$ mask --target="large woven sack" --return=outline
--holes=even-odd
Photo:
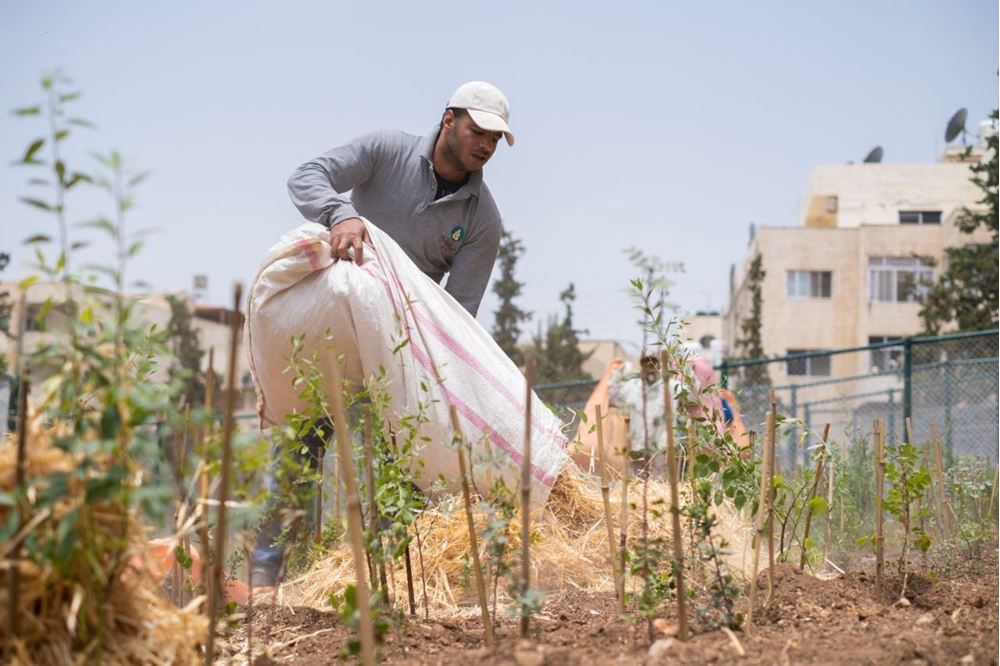
[[[448,407],[456,406],[462,431],[473,447],[473,476],[480,489],[485,489],[489,471],[482,462],[488,445],[494,458],[502,459],[501,469],[490,471],[492,478],[502,475],[510,488],[518,487],[524,439],[525,377],[474,318],[438,284],[423,274],[389,236],[365,219],[370,244],[365,244],[363,264],[331,260],[327,228],[309,222],[282,237],[268,252],[249,291],[246,342],[262,425],[281,424],[288,413],[304,407],[286,372],[293,336],[304,335],[303,356],[320,353],[320,369],[328,379],[336,356],[343,354],[345,379],[360,383],[384,368],[391,402],[386,418],[394,430],[402,417],[418,413],[418,402],[425,404],[429,421],[419,433],[430,440],[420,455],[425,465],[415,483],[425,490],[441,475],[453,492],[461,487]],[[533,395],[532,400],[532,504],[543,504],[565,461],[565,441],[559,419]],[[335,390],[328,380],[327,392]]]

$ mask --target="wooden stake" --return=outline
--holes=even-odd
[[[604,449],[603,427],[601,406],[597,404],[595,408],[599,474],[600,474],[602,499],[608,540],[609,558],[612,568],[612,575],[617,599],[623,599],[624,592],[619,585],[621,581],[617,566],[610,500],[609,477]]]
[[[314,540],[317,544],[321,541],[323,528],[323,490],[325,446],[321,444],[316,452],[317,458],[317,468],[318,478],[316,483],[314,513]]]
[[[905,422],[905,426],[908,443],[915,447],[919,451],[916,438],[914,437],[912,419],[911,417],[906,417]],[[925,532],[925,520],[921,510],[922,503],[918,497],[915,504],[916,513],[919,517],[919,527],[921,532]],[[927,551],[921,550],[921,562],[923,570],[927,570]],[[904,576],[903,587],[905,593],[906,579],[906,575],[904,571]],[[905,568],[905,555],[906,551],[904,548],[904,554],[903,559]],[[909,516],[909,509],[907,506],[907,516]],[[933,486],[930,493],[933,497]],[[927,456],[923,456],[925,461]]]
[[[831,424],[825,423],[822,439],[822,444],[816,456],[815,471],[815,475],[812,489],[809,498],[809,505],[807,505],[801,553],[799,571],[804,571],[806,560],[806,542],[809,538],[812,514],[812,500],[816,497],[820,482],[823,477],[823,468],[825,456],[827,448],[827,441]]]
[[[480,562],[475,526],[472,513],[469,481],[466,472],[464,449],[465,444],[461,431],[456,406],[450,405],[450,414],[457,445],[458,459],[464,504],[470,541],[471,554],[474,574],[484,628],[484,642],[487,647],[493,647],[493,627],[490,617],[483,574]]]
[[[17,496],[18,528],[27,522],[28,505],[25,501],[25,487],[26,475],[25,464],[27,433],[29,424],[28,413],[28,395],[30,391],[30,382],[22,374],[18,395],[18,423],[15,477],[15,488]],[[19,540],[10,556],[11,566],[8,570],[8,598],[6,656],[13,661],[15,650],[14,646],[19,634],[20,606],[19,594],[20,590],[20,574],[21,540]]]
[[[525,377],[526,381],[525,398],[525,417],[523,454],[521,474],[521,515],[522,519],[521,532],[522,559],[521,564],[520,591],[522,598],[526,598],[530,587],[530,506],[532,455],[531,439],[532,433],[532,405],[534,374],[534,360],[532,356],[527,356],[525,360]],[[525,608],[521,608],[520,633],[522,639],[527,639],[530,625],[530,617]]]
[[[761,453],[760,482],[758,508],[754,523],[754,531],[752,539],[753,560],[749,594],[749,605],[746,623],[746,630],[748,635],[752,634],[753,624],[753,617],[756,605],[757,587],[757,580],[759,572],[760,538],[764,524],[766,512],[766,500],[767,492],[766,488],[768,463],[766,455],[766,435],[765,444]],[[750,451],[754,452],[756,435],[755,431],[749,431],[748,437]]]
[[[247,578],[248,598],[246,616],[247,638],[247,652],[248,664],[253,665],[255,662],[253,654],[253,629],[254,595],[253,577],[252,554],[252,548],[248,539],[244,541],[244,548],[245,560],[247,563]]]
[[[663,382],[667,464],[670,481],[671,505],[670,511],[672,520],[675,580],[678,606],[678,638],[683,641],[688,638],[683,550],[680,515],[679,480],[675,447],[673,406],[669,380],[670,376],[668,351],[662,350],[660,358]]]
[[[775,497],[774,480],[776,472],[776,403],[773,390],[771,396],[771,408],[768,414],[768,420],[766,432],[767,462],[768,481],[767,486],[767,512],[766,516],[768,547],[768,570],[767,574],[768,586],[768,593],[764,605],[769,606],[773,595],[774,547],[774,501]]]
[[[834,503],[835,475],[835,465],[831,462],[828,466],[827,508],[825,527],[824,556],[824,562],[828,559],[830,551],[830,547],[832,539],[832,508]]]
[[[408,543],[404,551],[405,563],[405,569],[409,610],[410,616],[415,617],[417,614],[413,578],[410,548]]]
[[[622,486],[620,513],[619,556],[619,568],[620,582],[619,587],[622,593],[619,600],[619,615],[625,615],[625,593],[627,573],[626,565],[627,553],[628,501],[628,487],[630,468],[631,463],[630,458],[631,451],[629,442],[626,437],[625,449],[623,457]]]
[[[233,317],[230,323],[230,331],[227,382],[227,397],[222,446],[223,446],[220,479],[219,500],[214,548],[214,556],[211,565],[212,574],[209,598],[211,613],[205,663],[210,664],[214,658],[214,642],[218,608],[223,605],[225,594],[223,576],[227,522],[227,509],[232,461],[232,443],[235,427],[235,415],[237,391],[236,366],[241,324],[240,312],[242,300],[242,284],[236,283],[234,290]]]
[[[206,417],[209,421],[207,428],[200,431],[199,436],[198,448],[202,459],[198,469],[199,481],[199,505],[201,512],[201,517],[197,529],[199,542],[202,552],[201,568],[202,572],[202,587],[211,601],[212,571],[212,552],[208,528],[209,520],[209,492],[210,488],[207,464],[207,441],[214,430],[214,389],[215,383],[214,360],[214,346],[208,351],[208,368],[206,378],[205,402],[204,407]],[[215,614],[209,602],[205,604],[205,612],[210,616]]]
[[[369,419],[365,419],[363,430],[363,462],[365,471],[368,500],[369,530],[378,545],[378,554],[380,558],[383,554],[382,540],[380,534],[380,517],[377,505],[374,475],[372,429],[372,425]],[[369,561],[373,587],[376,587],[375,577],[377,571],[378,584],[389,601],[389,590],[386,578],[384,562],[377,560],[373,557]]]
[[[883,522],[884,465],[884,439],[883,424],[881,420],[876,420],[874,426],[875,452],[876,492],[876,589],[881,591],[884,565]]]
[[[944,469],[942,450],[941,444],[935,422],[931,422],[930,427],[932,445],[934,449],[935,466],[935,470],[938,483],[938,490],[941,506],[939,510],[945,532],[949,536],[953,535],[952,507],[947,493],[944,476]],[[996,491],[996,484],[994,484],[994,496]]]
[[[365,565],[365,551],[363,541],[363,521],[362,508],[352,467],[351,437],[347,424],[343,400],[341,376],[339,362],[334,362],[331,366],[332,383],[335,388],[331,396],[335,426],[335,436],[341,475],[346,494],[348,534],[351,545],[354,563],[360,626],[361,654],[363,666],[375,666],[375,642],[370,607],[370,600],[368,583],[363,573]]]

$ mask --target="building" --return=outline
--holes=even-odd
[[[920,296],[940,273],[946,247],[990,240],[987,231],[972,237],[957,230],[954,222],[966,207],[975,208],[982,193],[971,181],[970,162],[982,158],[981,147],[970,152],[952,147],[938,163],[920,164],[861,163],[817,166],[812,170],[795,227],[753,227],[742,266],[731,268],[728,306],[723,319],[723,338],[732,342],[741,338],[740,325],[750,315],[751,297],[748,273],[752,261],[759,253],[765,274],[761,284],[762,307],[761,330],[764,355],[774,357],[895,341],[922,332]],[[809,358],[766,365],[768,379],[786,410],[807,421],[824,419],[816,414],[858,409],[865,397],[892,405],[901,399],[900,365],[903,350],[892,348]],[[812,413],[804,413],[802,405],[812,405]]]
[[[60,303],[65,300],[65,284],[49,282],[36,282],[27,287],[22,296],[17,283],[0,283],[0,292],[9,292],[13,308],[10,314],[10,333],[0,331],[0,354],[6,359],[9,373],[15,374],[18,354],[24,357],[40,346],[68,336],[70,323]],[[192,327],[198,336],[201,348],[206,352],[202,359],[202,370],[208,370],[209,350],[214,350],[213,366],[216,373],[226,378],[228,369],[231,311],[225,308],[193,305]],[[162,294],[149,294],[135,305],[135,316],[144,324],[164,331],[171,318],[171,308],[166,296]],[[256,403],[246,354],[239,351],[237,355],[236,378],[241,393],[236,415],[250,424],[256,412]],[[83,301],[84,291],[78,284],[74,289],[74,299]],[[166,379],[166,369],[161,369],[154,375],[153,380],[160,381]],[[43,327],[39,322],[39,314],[48,309]],[[21,341],[16,338],[19,327],[24,327]],[[0,390],[0,396],[6,403],[5,393]],[[242,345],[242,332],[238,338]]]

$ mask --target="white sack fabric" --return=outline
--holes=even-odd
[[[283,423],[286,414],[304,407],[291,385],[291,375],[285,374],[293,336],[304,335],[304,357],[318,351],[326,378],[337,354],[345,355],[345,378],[360,384],[384,367],[391,403],[386,418],[395,430],[401,417],[418,413],[418,401],[425,404],[430,421],[420,430],[430,441],[421,453],[425,466],[416,482],[424,490],[442,474],[452,491],[460,489],[457,456],[453,449],[449,405],[457,407],[463,436],[473,444],[473,459],[481,460],[488,440],[495,458],[507,458],[501,473],[509,487],[518,488],[524,436],[525,378],[477,321],[439,285],[419,271],[394,240],[365,219],[370,245],[365,244],[363,264],[331,260],[328,229],[310,222],[283,236],[268,252],[251,286],[247,308],[246,342],[262,425]],[[565,439],[558,419],[533,395],[532,400],[532,503],[543,504],[566,460]],[[487,468],[482,462],[472,470],[479,489],[486,489]],[[406,339],[409,343],[392,353]],[[327,395],[336,388],[328,384]],[[336,351],[325,349],[332,342]],[[333,340],[324,339],[329,330]]]

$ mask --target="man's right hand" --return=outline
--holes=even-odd
[[[354,261],[360,265],[363,261],[363,243],[368,237],[364,222],[359,218],[349,218],[331,227],[329,239],[333,261],[341,260]],[[353,257],[348,252],[353,247]]]

